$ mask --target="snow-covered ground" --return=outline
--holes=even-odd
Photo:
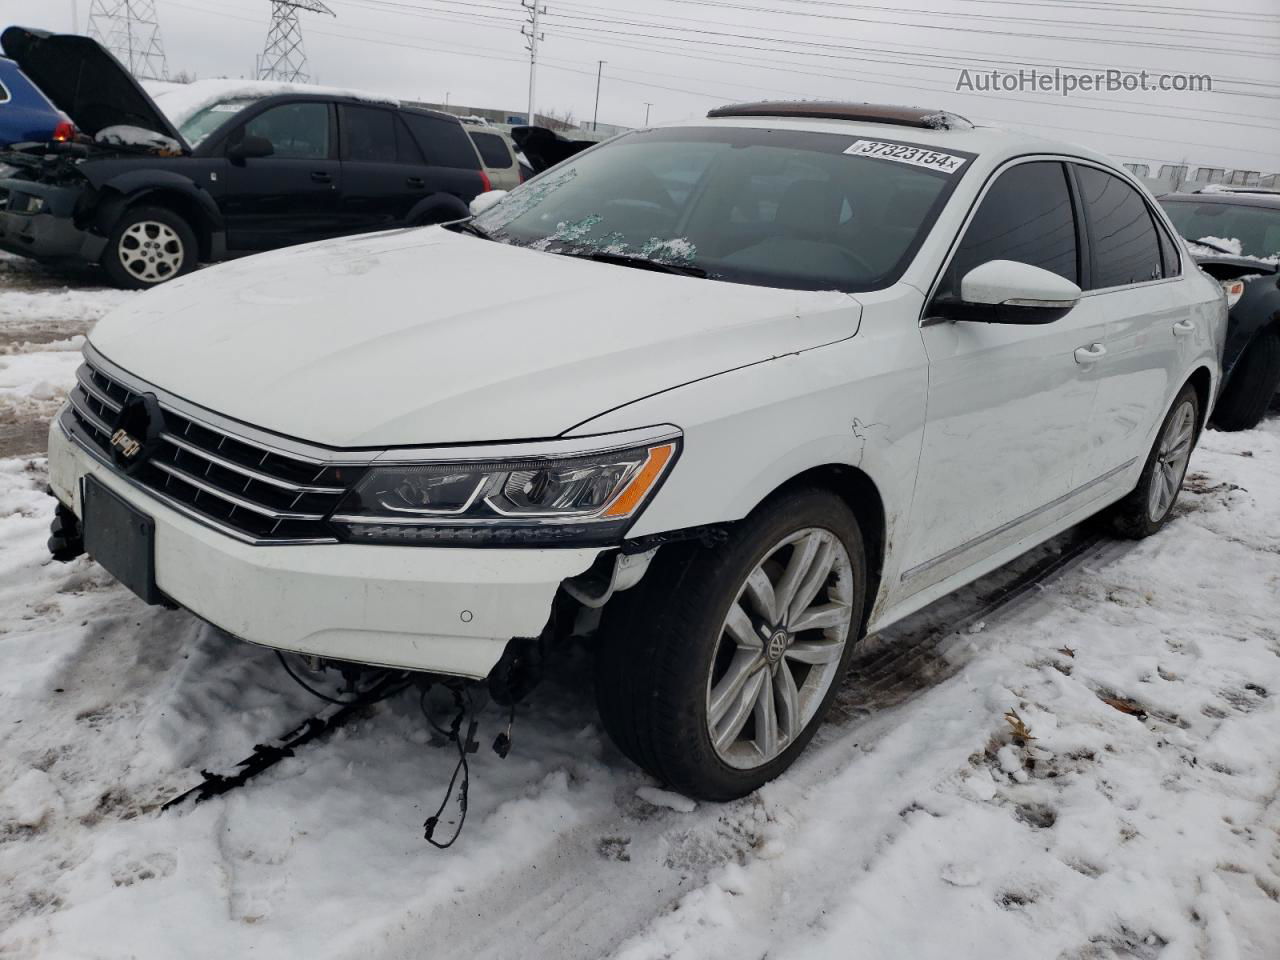
[[[232,794],[162,815],[156,807],[207,769],[228,770],[260,741],[284,731],[321,706],[289,681],[270,652],[234,641],[182,612],[146,608],[84,557],[66,566],[48,562],[43,546],[51,511],[38,444],[0,461],[0,957],[515,958],[1064,958],[1275,958],[1280,923],[1280,419],[1251,433],[1205,435],[1173,524],[1140,545],[1105,541],[1036,591],[989,618],[949,630],[1034,559],[1030,557],[868,642],[828,724],[792,772],[748,799],[717,807],[670,796],[621,758],[600,731],[591,697],[589,646],[561,650],[514,728],[514,752],[502,761],[487,746],[506,721],[494,707],[484,711],[466,829],[456,846],[441,852],[422,842],[422,821],[439,803],[455,754],[432,745],[413,695],[393,699]],[[55,275],[0,259],[0,418],[46,418],[70,384],[76,360],[72,340],[126,294],[87,288],[94,276]],[[1069,537],[1037,552],[1050,557]]]

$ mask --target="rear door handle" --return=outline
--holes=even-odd
[[[1095,343],[1076,349],[1074,354],[1076,362],[1083,365],[1087,365],[1097,361],[1107,353],[1106,347],[1100,343]]]
[[[1174,335],[1178,337],[1190,335],[1195,331],[1195,324],[1190,320],[1183,320],[1173,324],[1172,330]]]
[[[425,182],[422,178],[416,177],[409,177],[406,181],[406,185],[412,188],[421,188],[425,187]]]
[[[318,183],[327,184],[332,182],[332,177],[328,172],[322,171],[313,171],[310,175],[312,181]]]

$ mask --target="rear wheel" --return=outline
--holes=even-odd
[[[608,609],[597,665],[597,696],[603,723],[622,751],[653,775],[685,794],[716,801],[743,796],[786,770],[813,736],[838,688],[861,623],[867,581],[863,541],[855,518],[843,501],[825,490],[792,491],[760,508],[737,527],[728,543],[715,547],[667,547],[641,585],[618,596]]]
[[[1200,420],[1199,399],[1194,387],[1188,384],[1181,391],[1163,422],[1135,489],[1111,509],[1110,518],[1116,531],[1123,536],[1138,539],[1155,534],[1168,520],[1185,476],[1190,457],[1198,437]]]
[[[1237,361],[1235,369],[1214,410],[1213,425],[1224,432],[1251,429],[1259,424],[1270,406],[1276,401],[1277,389],[1280,389],[1280,332],[1269,330],[1261,333],[1250,343]]]
[[[196,237],[190,226],[178,215],[162,207],[137,207],[126,210],[109,238],[102,262],[105,270],[115,285],[127,289],[148,289],[186,273],[195,266],[197,257]]]

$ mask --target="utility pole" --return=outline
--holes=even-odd
[[[598,63],[598,70],[594,112],[593,113],[593,123],[592,127],[594,133],[598,128],[598,111],[602,71],[603,66],[607,61],[600,60]]]
[[[528,12],[529,23],[521,27],[522,34],[526,37],[530,58],[529,100],[528,111],[528,125],[532,126],[536,125],[535,100],[537,56],[539,42],[544,38],[540,31],[540,15],[547,13],[547,8],[536,0],[521,0],[521,4]]]
[[[649,124],[650,114],[651,107],[654,105],[649,102],[645,102],[646,108],[645,124],[646,128]]]
[[[74,34],[79,34],[78,1],[79,0],[71,0],[72,32]]]

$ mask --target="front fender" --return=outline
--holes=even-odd
[[[95,229],[106,235],[126,207],[149,195],[163,193],[180,195],[196,208],[209,231],[218,232],[225,230],[223,217],[213,197],[203,188],[188,177],[169,171],[143,169],[124,172],[107,178],[91,178],[91,182],[98,190],[100,199],[94,222]]]

